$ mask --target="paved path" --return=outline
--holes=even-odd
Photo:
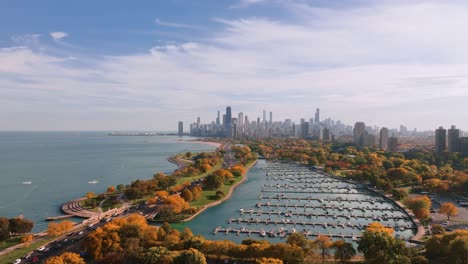
[[[82,218],[88,218],[95,217],[99,215],[99,213],[87,210],[80,205],[80,201],[84,199],[85,198],[81,198],[63,204],[61,207],[62,213],[63,211],[66,215],[67,214]]]

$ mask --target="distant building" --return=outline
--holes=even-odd
[[[231,137],[233,136],[232,125],[232,115],[231,108],[229,105],[226,109],[225,126],[226,135],[227,137]]]
[[[388,151],[391,152],[397,152],[398,148],[398,138],[393,136],[388,139]]]
[[[375,145],[375,136],[366,132],[365,133],[361,135],[360,142],[360,146],[365,147],[371,147]]]
[[[303,122],[301,125],[301,137],[304,138],[310,137],[309,136],[309,122]]]
[[[325,141],[329,141],[331,140],[330,133],[330,129],[326,127],[324,129],[323,127],[322,134],[322,140]]]
[[[380,133],[379,144],[379,148],[383,150],[387,150],[388,148],[388,129],[386,127],[382,127],[384,128],[381,128]]]
[[[444,152],[446,149],[446,129],[444,129],[441,125],[439,128],[435,130],[435,152],[438,153]]]
[[[353,131],[353,135],[354,143],[357,147],[361,147],[362,145],[361,139],[362,135],[366,133],[365,124],[364,122],[356,122]]]
[[[468,155],[468,137],[461,137],[460,140],[460,152],[464,155]]]
[[[182,137],[183,135],[183,123],[184,122],[180,121],[178,123],[178,133],[179,137]]]
[[[450,129],[448,131],[448,152],[452,153],[453,152],[460,152],[460,130],[455,128],[455,127],[453,124]]]
[[[315,121],[315,125],[319,125],[320,123],[320,111],[318,107],[316,110],[315,116],[315,120],[313,121]]]

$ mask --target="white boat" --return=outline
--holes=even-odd
[[[21,183],[27,185],[29,185],[33,183],[30,181],[25,181]]]
[[[96,180],[92,180],[94,181],[88,181],[89,184],[96,184],[99,182]]]

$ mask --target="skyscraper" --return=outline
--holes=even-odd
[[[446,149],[446,129],[444,129],[441,125],[439,128],[435,130],[435,152],[438,153],[444,152]]]
[[[362,146],[362,139],[361,141],[362,135],[366,133],[365,124],[364,122],[356,122],[353,130],[353,134],[354,144],[359,147]]]
[[[460,140],[460,152],[464,155],[468,155],[468,137],[461,137]]]
[[[243,112],[239,112],[241,113],[238,113],[238,119],[237,128],[241,130],[242,130],[242,129],[244,126],[244,116]]]
[[[329,128],[325,127],[322,131],[322,140],[325,141],[330,141],[330,132]]]
[[[388,129],[386,127],[382,127],[384,128],[381,128],[380,133],[379,145],[380,149],[385,150],[387,150],[388,146]]]
[[[266,110],[263,110],[263,123],[267,122],[266,121]]]
[[[457,129],[453,124],[450,129],[448,131],[448,152],[452,153],[453,152],[460,152],[460,131],[461,130]]]
[[[388,151],[393,152],[397,152],[398,148],[398,138],[393,136],[388,139]]]
[[[229,105],[226,109],[226,119],[225,124],[226,136],[228,137],[232,137],[232,117],[231,108]]]
[[[318,125],[320,124],[320,112],[319,108],[316,109],[315,118],[315,124]]]
[[[220,117],[220,111],[217,111],[217,115],[216,124],[218,127],[220,124],[220,120],[221,122]]]
[[[181,137],[183,136],[183,123],[184,122],[180,121],[178,123],[178,136]]]
[[[271,111],[269,113],[269,122],[270,128],[272,125],[273,119],[273,115]]]

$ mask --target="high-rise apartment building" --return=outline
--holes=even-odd
[[[457,129],[453,124],[450,129],[448,131],[448,152],[452,153],[453,152],[460,152],[460,131],[461,130]]]
[[[468,155],[468,137],[461,137],[460,140],[460,152],[464,155]]]
[[[441,125],[439,128],[435,130],[435,152],[438,153],[444,152],[446,149],[446,129],[444,129]]]
[[[363,146],[362,145],[362,139],[361,141],[362,135],[364,135],[366,133],[365,124],[364,122],[356,122],[353,130],[353,134],[354,144],[359,147]]]
[[[180,121],[178,123],[178,136],[181,137],[183,136],[183,123],[184,122]]]
[[[398,148],[398,138],[393,136],[388,139],[388,151],[391,152],[397,152]]]
[[[329,141],[331,140],[330,133],[330,129],[326,127],[322,130],[322,140],[325,141]]]
[[[379,144],[379,148],[383,150],[387,150],[388,148],[388,129],[386,127],[382,127],[384,128],[381,128],[380,133]]]

